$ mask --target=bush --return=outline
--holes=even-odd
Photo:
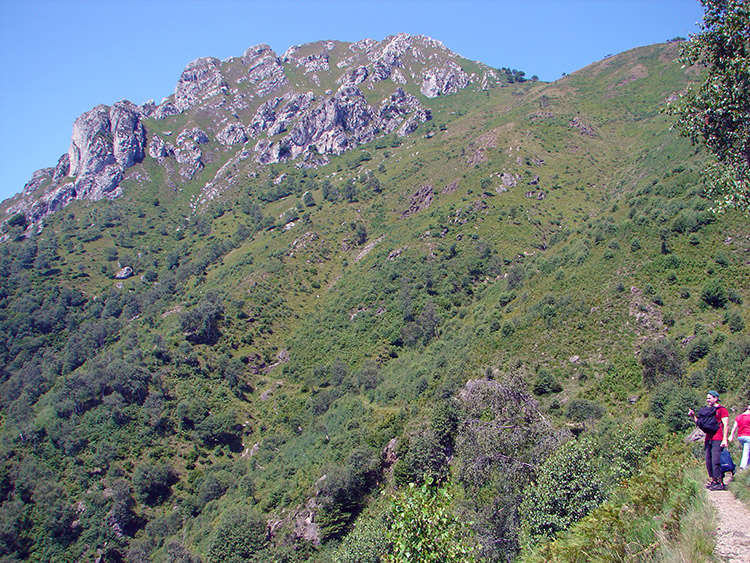
[[[551,539],[560,531],[567,529],[603,502],[604,498],[603,485],[596,472],[590,451],[590,445],[573,440],[565,444],[548,458],[539,468],[536,482],[524,491],[520,512],[521,516],[521,531],[519,539],[523,551],[529,551],[539,542]]]
[[[700,335],[692,340],[689,345],[687,351],[687,355],[689,363],[694,363],[705,357],[710,352],[711,344],[711,339],[706,335]]]
[[[641,353],[640,359],[643,366],[643,379],[645,384],[652,387],[664,381],[675,380],[679,379],[682,375],[682,362],[679,348],[673,340],[664,338],[648,341],[644,343]]]
[[[742,332],[745,328],[745,324],[741,314],[737,311],[731,311],[726,313],[723,320],[724,324],[727,324],[729,328],[732,333]]]
[[[353,531],[344,538],[334,554],[333,559],[335,563],[380,563],[381,556],[385,554],[387,548],[386,529],[386,522],[380,518],[372,518],[370,519],[358,519]]]
[[[665,533],[671,535],[678,532],[689,509],[700,497],[701,489],[690,477],[689,473],[694,464],[681,441],[676,439],[652,452],[641,473],[633,477],[607,501],[565,532],[557,537],[556,541],[541,545],[532,553],[524,556],[520,561],[527,563],[557,562],[578,563],[593,561],[605,563],[647,559],[634,558],[633,546],[643,555],[658,547],[663,540]]]
[[[163,463],[159,464],[145,463],[138,466],[135,470],[132,478],[134,491],[138,500],[148,505],[154,505],[159,503],[166,499],[169,495],[171,486],[176,480],[176,475],[173,469],[168,465]]]
[[[447,459],[439,438],[433,430],[426,430],[410,437],[407,451],[397,462],[394,467],[394,477],[396,484],[401,486],[411,483],[422,484],[426,478],[439,481],[447,475]]]
[[[235,447],[239,445],[241,431],[241,427],[237,422],[237,417],[235,412],[231,410],[221,413],[211,414],[195,426],[195,435],[204,445],[221,445],[226,444]]]
[[[244,563],[257,552],[265,547],[268,543],[267,526],[261,515],[249,507],[238,507],[230,509],[223,513],[220,521],[212,533],[208,551],[208,563]]]
[[[704,286],[701,292],[701,299],[710,306],[716,308],[721,308],[725,306],[728,300],[726,289],[722,283],[715,279],[713,280],[709,280]]]
[[[539,396],[551,393],[557,393],[562,391],[562,387],[554,378],[550,373],[543,369],[540,369],[534,384],[533,390],[534,394]]]
[[[650,402],[650,411],[655,418],[664,422],[671,432],[681,432],[691,428],[694,424],[692,419],[686,415],[688,409],[700,403],[700,398],[693,389],[685,389],[673,383],[663,383],[655,389]]]
[[[463,409],[462,423],[457,437],[454,460],[458,481],[462,487],[466,518],[474,522],[473,527],[481,541],[483,554],[491,561],[513,560],[518,551],[519,508],[523,491],[533,476],[530,469],[543,461],[561,442],[562,433],[556,432],[548,421],[538,410],[538,404],[517,378],[511,376],[502,382],[495,380],[475,380],[468,382],[459,395]]]
[[[476,561],[474,546],[468,537],[468,528],[451,510],[452,498],[447,488],[433,488],[432,481],[428,480],[419,488],[413,483],[393,497],[390,504],[390,526],[385,535],[393,548],[381,559],[385,563],[402,563],[406,561],[413,563],[470,563]]]
[[[603,407],[597,403],[586,399],[573,399],[568,404],[566,411],[566,417],[577,422],[583,422],[587,420],[600,418],[606,413]]]
[[[375,483],[379,460],[373,451],[365,447],[360,447],[352,451],[347,460],[345,465],[333,465],[326,468],[324,481],[322,480],[318,494],[318,502],[321,508],[317,515],[317,519],[323,539],[339,536],[344,532],[354,514],[358,511],[360,501],[370,490]]]

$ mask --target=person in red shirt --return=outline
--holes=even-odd
[[[738,440],[742,445],[742,456],[740,465],[740,469],[746,469],[750,461],[750,404],[748,404],[746,410],[736,417],[733,427],[729,435],[729,441],[732,441],[735,434],[738,436]]]
[[[712,390],[707,393],[706,402],[707,406],[716,408],[715,416],[719,426],[717,431],[705,435],[704,447],[707,470],[710,480],[706,487],[710,490],[724,490],[723,477],[723,473],[721,469],[721,449],[728,447],[728,428],[729,414],[727,409],[720,404],[719,395],[717,391]],[[698,417],[692,408],[687,413],[694,419],[697,425]]]

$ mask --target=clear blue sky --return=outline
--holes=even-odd
[[[101,102],[108,105],[125,98],[139,104],[170,95],[185,64],[203,55],[224,58],[241,55],[247,47],[266,42],[281,55],[291,45],[326,39],[356,41],[365,38],[381,39],[396,33],[423,34],[442,41],[452,51],[495,67],[512,67],[550,82],[611,54],[697,32],[703,12],[698,0],[381,0],[377,1],[311,0],[210,0],[0,0],[0,201],[20,191],[36,169],[53,166],[68,149],[73,120]]]

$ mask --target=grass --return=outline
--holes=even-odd
[[[714,508],[708,500],[707,496],[704,492],[693,498],[681,520],[679,532],[676,538],[670,538],[662,532],[658,532],[659,542],[659,550],[655,553],[654,561],[661,563],[711,563],[721,561],[714,555],[715,537],[717,522],[717,516]],[[702,468],[693,471],[689,476],[698,484],[702,483],[704,477]]]
[[[750,469],[746,469],[742,470],[738,469],[734,478],[729,487],[730,491],[750,510]],[[736,460],[738,464],[741,457]]]

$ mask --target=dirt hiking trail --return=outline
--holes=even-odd
[[[750,563],[750,512],[744,504],[737,500],[733,493],[729,491],[708,491],[709,498],[716,510],[718,522],[715,553],[729,563]]]

